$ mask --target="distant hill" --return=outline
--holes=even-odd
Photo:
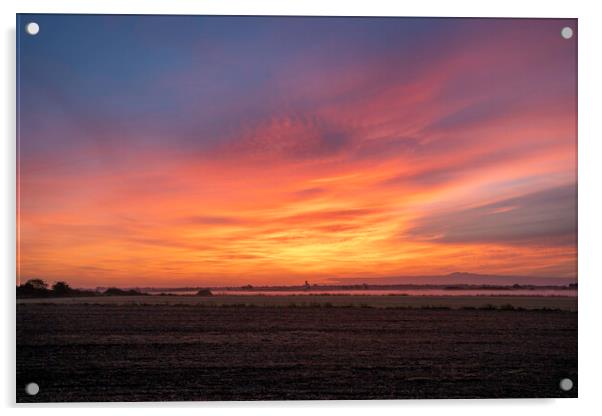
[[[456,272],[445,275],[417,276],[399,276],[375,278],[335,278],[329,279],[335,284],[360,284],[383,285],[406,284],[433,285],[489,285],[510,286],[515,284],[524,285],[546,286],[565,285],[577,282],[577,278],[544,277],[534,276],[517,276],[487,275],[463,272]]]

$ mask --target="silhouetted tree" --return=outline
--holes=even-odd
[[[47,289],[48,285],[44,280],[40,279],[29,279],[25,284],[25,285],[29,285],[34,289],[40,290]]]
[[[69,294],[73,291],[69,285],[65,282],[64,281],[60,281],[55,283],[52,287],[53,294],[57,296],[65,296]]]
[[[25,284],[18,286],[16,291],[17,297],[45,297],[49,296],[51,292],[47,288],[47,283],[40,279],[29,279]]]
[[[68,297],[97,296],[98,293],[88,290],[72,289],[67,282],[62,281],[56,282],[49,290],[47,283],[40,279],[31,279],[24,284],[16,287],[16,293],[18,298],[33,298],[62,297],[70,296]]]

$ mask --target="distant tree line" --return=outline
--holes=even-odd
[[[43,279],[29,279],[26,283],[17,286],[16,293],[18,298],[35,298],[58,297],[80,297],[103,296],[138,296],[146,294],[134,289],[126,290],[112,287],[102,291],[97,291],[77,289],[70,287],[68,283],[63,281],[59,281],[55,283],[50,287]]]

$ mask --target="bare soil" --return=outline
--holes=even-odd
[[[329,307],[309,304],[304,307],[180,304],[96,303],[17,303],[17,402],[155,401],[366,399],[577,397],[577,312],[557,310],[505,310],[419,309],[371,307]],[[570,392],[560,391],[558,384],[563,377],[570,377],[576,385]],[[40,393],[35,396],[25,395],[24,387],[29,381],[40,384]]]

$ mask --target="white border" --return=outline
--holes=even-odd
[[[14,335],[15,204],[15,12],[151,14],[328,15],[509,17],[560,17],[579,18],[579,308],[579,400],[444,400],[369,402],[262,402],[88,405],[51,405],[42,412],[49,414],[78,414],[84,406],[90,414],[104,414],[108,405],[112,412],[136,411],[151,414],[164,414],[163,406],[169,406],[171,411],[193,414],[206,413],[231,415],[235,413],[307,415],[309,411],[318,415],[343,411],[349,416],[364,415],[368,411],[398,415],[402,412],[418,411],[427,415],[441,414],[452,415],[505,415],[516,412],[541,412],[547,415],[590,414],[602,409],[598,401],[601,375],[600,308],[598,300],[602,295],[601,239],[602,187],[598,182],[602,179],[600,155],[602,136],[601,122],[602,110],[600,103],[602,64],[600,42],[602,38],[602,19],[598,2],[508,0],[495,2],[460,0],[423,0],[412,2],[372,0],[368,1],[334,0],[281,1],[253,0],[210,1],[194,0],[147,0],[143,1],[101,0],[74,1],[64,0],[5,0],[0,3],[3,29],[1,77],[3,96],[0,114],[3,131],[0,174],[2,236],[0,253],[3,265],[2,292],[4,299],[1,320],[4,336],[0,338],[0,405],[14,409]],[[39,412],[41,406],[28,407],[21,411],[26,413]]]

